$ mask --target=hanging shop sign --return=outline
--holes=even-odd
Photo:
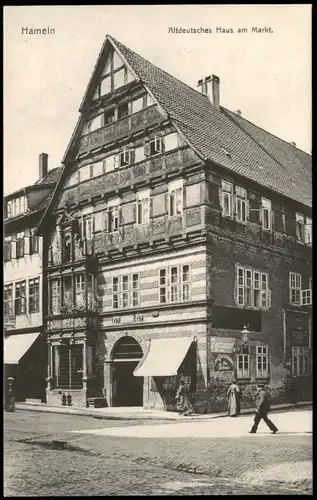
[[[220,354],[216,356],[215,361],[215,365],[214,370],[217,371],[233,371],[234,365],[233,357],[231,355],[225,354]]]

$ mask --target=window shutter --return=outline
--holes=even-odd
[[[285,215],[285,230],[287,234],[287,235],[295,237],[296,235],[296,231],[295,216],[294,212],[293,214],[286,212]]]
[[[151,152],[150,148],[150,144],[148,140],[145,140],[144,143],[144,155],[147,157],[149,157]]]
[[[165,193],[165,213],[169,213],[169,193]]]
[[[31,249],[30,238],[29,236],[25,236],[24,241],[24,252],[26,255],[30,255],[31,251],[30,251]]]
[[[103,229],[103,222],[104,214],[103,212],[99,212],[95,214],[94,213],[93,224],[94,224],[93,231],[95,232],[102,231]]]
[[[132,216],[133,218],[133,222],[135,223],[139,222],[137,220],[137,208],[138,202],[137,200],[134,204],[133,202],[133,212]]]
[[[120,164],[120,155],[118,154],[114,156],[114,169],[115,169],[119,168]]]
[[[220,197],[219,195],[221,191],[218,185],[212,182],[208,182],[208,201],[218,207],[220,207]]]
[[[134,149],[130,149],[129,151],[130,155],[129,161],[130,163],[134,163],[135,161],[135,151]]]
[[[162,150],[162,139],[161,137],[155,136],[155,149],[157,152],[161,152]]]
[[[11,244],[11,257],[12,259],[16,259],[17,258],[16,245],[16,241],[12,241]]]

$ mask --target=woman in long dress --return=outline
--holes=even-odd
[[[240,413],[240,402],[241,394],[240,389],[235,380],[233,380],[229,388],[227,393],[228,401],[228,415],[232,417],[237,417]]]
[[[183,378],[180,380],[175,399],[177,404],[177,409],[180,415],[189,415],[193,413],[194,411],[190,400],[190,396],[185,386],[185,382]]]

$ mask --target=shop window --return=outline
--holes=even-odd
[[[53,346],[53,382],[55,388],[66,389],[81,389],[83,386],[83,345],[65,345],[61,346]]]

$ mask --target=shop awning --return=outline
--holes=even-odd
[[[169,376],[176,375],[177,371],[184,359],[190,346],[193,341],[192,337],[188,338],[175,338],[155,339],[151,340],[149,351],[140,362],[134,371],[134,376]]]
[[[4,339],[4,364],[18,364],[20,360],[23,356],[30,348],[40,334],[38,331],[33,333],[21,334],[16,335],[12,335]]]

